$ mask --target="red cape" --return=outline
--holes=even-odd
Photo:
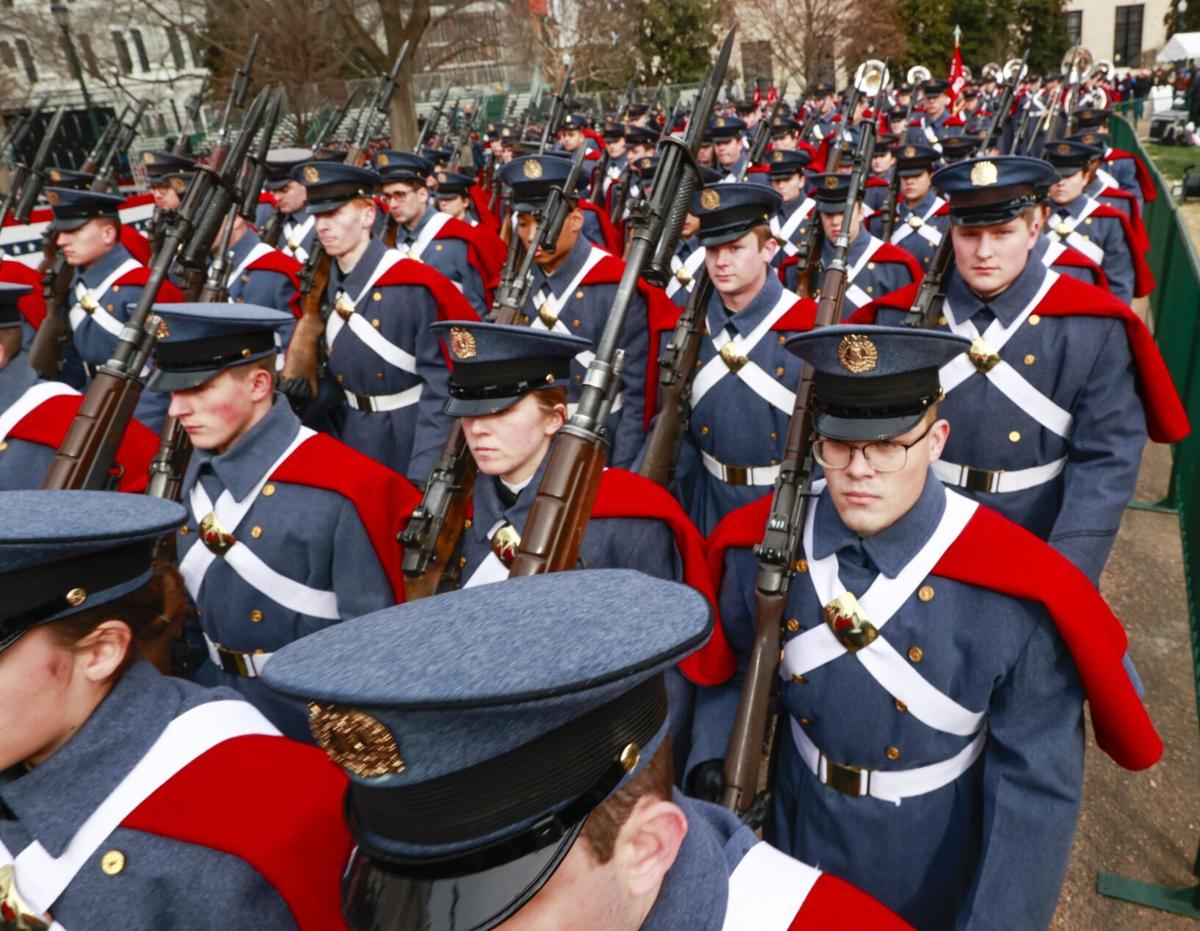
[[[462,320],[475,322],[479,320],[478,314],[462,293],[449,279],[425,263],[407,258],[398,261],[387,270],[376,283],[377,286],[416,286],[426,288],[432,295],[436,303],[438,320]],[[447,348],[443,343],[442,350],[447,367],[453,367]]]
[[[1137,238],[1138,248],[1147,253],[1150,247],[1149,237],[1145,227],[1141,210],[1136,197],[1132,194],[1118,187],[1109,187],[1101,190],[1097,196],[1103,199],[1110,199],[1118,201],[1127,208],[1127,211],[1110,204],[1122,212],[1127,212],[1133,231]]]
[[[219,743],[171,777],[124,819],[122,827],[214,849],[238,857],[257,871],[287,903],[300,931],[328,931],[345,928],[340,909],[341,874],[351,850],[351,839],[341,816],[347,779],[320,749],[277,736],[243,735]]]
[[[869,260],[876,263],[887,263],[904,265],[909,274],[913,284],[919,284],[923,277],[923,272],[915,258],[908,252],[901,247],[886,241],[881,240],[881,244]],[[799,255],[793,255],[786,258],[780,263],[777,274],[781,282],[786,282],[786,269],[798,264]]]
[[[288,307],[297,321],[302,314],[299,276],[302,270],[302,265],[294,258],[274,248],[270,253],[264,254],[247,266],[246,271],[268,271],[278,273],[287,277],[292,288],[292,292],[288,302]]]
[[[46,446],[56,450],[60,447],[83,401],[83,395],[77,394],[52,396],[32,410],[10,430],[8,437]],[[143,493],[147,484],[149,466],[159,446],[159,439],[156,434],[137,420],[131,418],[116,454],[115,463],[120,470],[117,488],[121,492]]]
[[[1101,204],[1089,216],[1094,217],[1104,217],[1115,218],[1120,222],[1131,257],[1135,274],[1134,297],[1142,297],[1148,295],[1156,285],[1137,234],[1134,229],[1129,216],[1120,210],[1105,204]]]
[[[1157,200],[1157,189],[1150,173],[1140,158],[1133,153],[1113,148],[1104,158],[1107,163],[1120,159],[1130,159],[1134,162],[1138,183],[1142,193],[1143,199],[1147,204]]]
[[[116,281],[113,285],[122,286],[130,286],[145,287],[149,280],[151,272],[150,268],[143,266],[132,270]],[[184,295],[169,279],[164,279],[155,300],[160,303],[175,303],[184,301]]]
[[[434,240],[453,239],[462,241],[466,244],[468,261],[479,273],[485,290],[484,299],[489,307],[492,301],[492,292],[498,282],[507,251],[503,242],[496,236],[456,218],[449,217],[435,236]]]
[[[127,224],[122,224],[120,230],[120,242],[132,256],[136,260],[145,265],[150,262],[152,255],[152,246],[148,239],[140,232]]]
[[[981,504],[961,533],[935,566],[930,574],[987,589],[1020,599],[1043,604],[1075,659],[1086,693],[1098,745],[1126,769],[1141,770],[1153,765],[1162,754],[1162,743],[1122,664],[1128,643],[1124,630],[1092,583],[1064,557],[1032,534]],[[749,547],[760,542],[770,509],[770,494],[723,517],[706,543],[707,558],[715,589],[720,590],[728,550]]]
[[[1165,443],[1178,442],[1190,432],[1188,417],[1166,365],[1151,334],[1138,316],[1126,305],[1106,290],[1061,274],[1036,308],[1040,316],[1095,316],[1120,320],[1124,326],[1136,367],[1138,392],[1144,407],[1148,432],[1153,441]],[[851,318],[852,323],[874,324],[879,307],[908,310],[916,296],[916,286],[910,286],[896,291],[859,309]]]
[[[35,330],[39,328],[45,317],[46,309],[42,288],[42,275],[36,270],[16,260],[2,259],[0,263],[0,281],[30,286],[32,291],[18,299],[17,306],[20,313]]]
[[[326,434],[318,433],[301,444],[271,475],[272,480],[318,488],[337,493],[352,503],[372,543],[392,586],[397,604],[404,601],[403,575],[401,569],[403,550],[397,539],[413,509],[423,497],[406,478]]]
[[[605,241],[604,246],[614,257],[620,258],[623,253],[622,243],[623,239],[622,235],[612,223],[605,211],[585,198],[579,198],[576,205],[583,211],[593,213],[597,218]]]
[[[679,504],[667,491],[648,479],[622,469],[610,468],[603,472],[596,500],[591,513],[593,518],[648,518],[660,520],[671,529],[682,562],[684,583],[699,591],[709,602],[714,614],[714,630],[705,645],[678,663],[680,670],[694,683],[704,686],[718,685],[727,680],[734,671],[736,662],[719,621],[716,592],[707,570],[702,537]]]
[[[468,190],[469,198],[479,219],[480,226],[499,236],[500,228],[500,219],[495,213],[488,209],[488,205],[491,198],[490,192],[477,183],[471,186]]]
[[[680,311],[666,296],[664,292],[639,278],[638,289],[646,304],[649,335],[643,429],[648,432],[657,408],[657,391],[652,389],[657,385],[658,371],[657,356],[656,321],[677,317]],[[611,255],[606,255],[590,270],[580,284],[584,285],[617,284],[625,271],[625,262]]]
[[[912,931],[912,926],[868,894],[832,874],[822,873],[809,892],[787,931],[842,931],[847,928],[869,929],[873,931]]]
[[[1093,284],[1107,291],[1108,287],[1108,280],[1101,266],[1094,262],[1087,256],[1072,247],[1067,246],[1051,264],[1055,268],[1069,267],[1085,269],[1091,273],[1094,279]]]

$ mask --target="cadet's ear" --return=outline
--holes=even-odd
[[[939,459],[945,448],[950,430],[950,425],[947,420],[940,418],[932,425],[930,432],[930,462]]]
[[[124,621],[114,619],[104,621],[75,644],[76,667],[89,682],[98,684],[106,682],[118,671],[131,647],[132,635],[130,628]]]
[[[614,848],[614,857],[621,879],[631,898],[654,897],[675,860],[688,829],[687,819],[680,807],[672,802],[644,795],[638,800],[618,835]]]
[[[579,232],[583,224],[583,211],[579,206],[575,206],[567,218],[567,227],[573,232]]]

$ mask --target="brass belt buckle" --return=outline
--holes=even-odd
[[[994,489],[1001,470],[988,470],[965,467],[965,480],[962,487],[969,491],[993,493]]]
[[[737,486],[745,486],[750,484],[750,467],[731,465],[723,465],[723,469],[726,483]]]
[[[371,396],[352,393],[359,411],[372,412],[376,412],[375,399]]]
[[[218,557],[223,557],[237,541],[236,537],[224,528],[215,514],[210,511],[201,521],[199,527],[199,535],[202,542]]]
[[[863,770],[859,767],[839,764],[825,757],[826,771],[824,784],[845,795],[852,797],[861,797],[867,795],[869,786],[863,784],[862,774]]]

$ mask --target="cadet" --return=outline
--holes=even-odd
[[[156,369],[147,387],[170,394],[170,414],[184,428],[194,449],[183,482],[183,498],[190,512],[177,536],[180,569],[197,609],[206,658],[193,676],[203,684],[235,687],[289,737],[305,739],[302,712],[263,689],[257,679],[276,648],[320,628],[393,603],[402,597],[396,534],[403,514],[414,505],[415,491],[403,478],[326,435],[302,427],[288,403],[275,403],[276,331],[292,317],[270,309],[238,304],[182,304],[155,307],[166,323],[155,347]]]
[[[1118,187],[1138,200],[1139,208],[1144,209],[1145,204],[1156,199],[1157,193],[1151,176],[1139,157],[1130,152],[1112,148],[1107,139],[1107,127],[1110,114],[1106,108],[1086,107],[1073,111],[1072,116],[1077,132],[1095,133],[1101,137],[1100,146],[1103,150],[1103,166],[1101,170],[1108,176],[1110,186]]]
[[[23,337],[21,350],[28,349],[37,331],[46,315],[46,306],[42,288],[42,275],[37,269],[15,259],[6,258],[0,251],[0,283],[21,286],[22,290],[11,292],[15,297],[5,298],[14,300],[21,317],[21,325]]]
[[[193,158],[162,151],[143,152],[142,160],[155,206],[149,229],[149,238],[153,252],[157,253],[162,244],[170,220],[181,205],[181,200],[197,164]]]
[[[591,128],[590,121],[586,115],[581,113],[569,113],[564,116],[560,128],[560,132],[557,147],[572,155],[582,146],[586,148],[590,158],[592,153],[597,151],[596,142],[587,135]]]
[[[384,611],[288,647],[266,673],[273,688],[312,704],[311,727],[331,757],[351,775],[347,806],[357,847],[346,868],[342,908],[350,928],[583,928],[717,931],[722,928],[771,931],[827,924],[831,915],[847,927],[889,929],[905,926],[879,904],[841,881],[783,855],[758,839],[730,813],[673,791],[663,672],[706,640],[712,628],[705,599],[684,587],[621,569],[519,578],[488,589],[461,591]],[[482,664],[462,643],[474,643],[490,661]]]
[[[532,286],[524,310],[533,327],[582,337],[595,347],[603,331],[625,264],[582,236],[583,217],[576,192],[567,192],[572,205],[553,251],[538,250],[534,259]],[[665,295],[643,284],[629,306],[621,342],[625,352],[621,386],[608,427],[612,441],[611,464],[628,468],[640,450],[648,422],[645,393],[650,361],[648,330],[648,301],[665,302]],[[511,187],[518,234],[526,247],[530,247],[537,219],[552,186],[564,185],[572,164],[563,158],[524,156],[504,167],[501,180]],[[577,401],[592,349],[580,349],[571,367],[568,411]]]
[[[473,177],[457,172],[441,171],[436,174],[437,186],[433,193],[436,209],[470,225],[477,228],[481,222],[471,199],[470,190],[475,183]]]
[[[1100,160],[1101,150],[1078,143],[1060,141],[1051,143],[1042,155],[1054,167],[1058,176],[1048,193],[1052,209],[1046,227],[1046,235],[1081,252],[1103,269],[1113,295],[1127,304],[1136,296],[1148,294],[1153,285],[1127,215],[1084,194],[1088,179],[1088,163]]]
[[[936,188],[949,199],[956,262],[947,282],[943,314],[948,328],[973,340],[971,351],[950,363],[942,375],[946,416],[957,426],[934,470],[942,482],[960,488],[1050,543],[1094,581],[1098,581],[1135,484],[1147,431],[1158,442],[1175,442],[1188,433],[1187,418],[1159,353],[1143,324],[1124,303],[1104,291],[1050,270],[1030,255],[1041,232],[1039,201],[1057,176],[1047,162],[1022,156],[968,160],[942,169],[933,177]],[[911,304],[912,288],[861,312],[855,321],[897,323]]]
[[[110,492],[38,491],[0,493],[0,715],[5,725],[0,748],[0,911],[9,928],[85,928],[103,931],[131,928],[252,929],[327,929],[341,926],[337,903],[339,872],[351,845],[339,813],[346,782],[317,749],[288,741],[250,705],[233,695],[162,675],[142,657],[162,639],[164,622],[187,613],[186,595],[174,566],[153,560],[155,544],[184,521],[184,509],[172,501]]]
[[[779,246],[769,227],[770,218],[780,209],[781,199],[772,189],[756,183],[717,183],[704,188],[694,209],[700,220],[699,236],[713,290],[706,312],[708,336],[702,340],[689,399],[691,414],[681,453],[676,495],[702,534],[708,534],[726,512],[760,496],[775,480],[785,444],[786,426],[792,413],[801,367],[780,345],[788,333],[810,328],[816,307],[783,287],[769,266]]]
[[[925,104],[924,112],[911,122],[908,129],[907,142],[928,145],[940,151],[940,141],[942,137],[960,135],[963,131],[963,121],[958,117],[952,115],[950,109],[951,99],[949,95],[950,82],[945,79],[929,79],[922,86]]]
[[[340,163],[314,162],[295,169],[308,190],[309,210],[316,218],[317,236],[333,260],[325,301],[331,306],[323,339],[328,358],[326,369],[346,403],[334,410],[334,421],[342,441],[397,471],[423,480],[444,443],[451,422],[440,412],[445,398],[446,365],[437,340],[427,327],[436,319],[476,319],[473,309],[446,278],[371,236],[377,210],[371,197],[380,177],[372,171]]]
[[[964,134],[959,136],[948,136],[940,139],[941,151],[941,158],[944,165],[953,163],[976,155],[983,141],[982,135],[972,135]]]
[[[781,198],[780,210],[771,217],[770,229],[780,247],[773,260],[773,264],[776,268],[786,259],[795,257],[813,219],[816,202],[806,194],[806,183],[804,170],[811,161],[810,155],[804,151],[773,150],[768,157],[769,175],[772,187]]]
[[[862,203],[854,205],[849,236],[849,248],[847,256],[847,283],[842,308],[842,319],[848,318],[856,309],[877,298],[921,279],[922,273],[918,264],[909,253],[872,235],[862,223]],[[823,230],[820,258],[814,283],[819,283],[825,270],[834,257],[836,240],[840,232],[850,185],[849,174],[812,174],[809,178]],[[800,270],[795,262],[784,261],[780,267],[781,279],[790,287],[794,287]]]
[[[883,210],[889,195],[896,166],[896,156],[895,149],[899,142],[898,136],[881,133],[877,135],[871,162],[871,167],[864,194],[864,204],[874,212]]]
[[[890,239],[890,243],[901,247],[916,259],[924,273],[928,268],[949,223],[948,205],[932,188],[932,170],[939,154],[929,146],[908,144],[897,148],[896,155],[901,197],[897,200],[896,219]],[[883,217],[877,214],[868,221],[874,231],[882,233]]]
[[[744,170],[748,156],[742,141],[746,126],[745,122],[738,117],[718,116],[710,117],[709,128],[709,135],[713,140],[716,163],[713,167],[719,169],[725,178],[733,179]]]
[[[284,254],[293,258],[302,265],[306,262],[315,241],[314,219],[307,210],[307,191],[304,185],[292,176],[293,169],[314,159],[311,150],[302,148],[269,150],[267,158],[267,175],[263,186],[274,197],[274,208],[260,204],[257,227],[261,233],[272,211],[276,210],[283,215],[278,247]]]
[[[23,319],[16,303],[31,288],[0,282],[0,490],[41,488],[45,476],[82,402],[82,397],[76,390],[61,382],[41,381],[21,353]],[[121,491],[140,492],[145,489],[149,465],[158,447],[157,435],[132,419],[116,455],[117,477]]]
[[[375,165],[381,179],[380,191],[390,215],[387,236],[403,257],[423,262],[455,284],[479,316],[491,310],[485,285],[500,269],[483,269],[482,259],[474,242],[474,233],[466,223],[434,208],[428,183],[435,170],[433,164],[424,157],[388,150],[375,155]]]
[[[120,242],[121,221],[118,211],[124,198],[95,192],[48,188],[47,195],[53,210],[51,229],[57,232],[57,243],[69,265],[75,269],[71,290],[61,311],[66,313],[74,351],[82,361],[85,378],[83,389],[89,384],[96,367],[110,359],[131,307],[139,301],[142,287],[149,281],[150,270],[135,259]],[[165,414],[160,399],[143,392],[135,415],[151,429],[157,431]],[[182,294],[168,281],[164,281],[156,299],[161,302],[182,301]]]
[[[603,186],[604,201],[606,204],[610,187],[621,177],[628,161],[625,124],[618,121],[606,121],[602,131],[602,136],[605,142],[605,148],[609,158],[604,179],[599,179]],[[592,183],[597,183],[595,178]]]
[[[942,486],[932,470],[954,429],[939,415],[939,374],[970,346],[966,337],[911,328],[840,325],[797,335],[788,346],[814,367],[814,458],[825,474],[807,511],[800,565],[787,594],[786,629],[779,670],[785,716],[777,726],[778,753],[770,815],[771,835],[783,850],[841,874],[920,928],[1046,928],[1054,912],[1072,843],[1082,789],[1085,685],[1100,746],[1126,768],[1145,769],[1159,758],[1163,747],[1121,664],[1125,634],[1094,587],[1066,560],[994,512]],[[735,649],[748,650],[753,638],[755,558],[749,547],[761,540],[770,499],[731,515],[710,540],[710,565],[723,567],[722,616]]]
[[[253,304],[287,312],[298,318],[300,314],[299,275],[302,269],[297,260],[265,243],[240,215],[234,215],[231,238],[227,284],[229,302]],[[227,215],[214,242],[214,252],[220,245],[225,223],[230,221]],[[285,344],[290,332],[289,328],[282,336]]]

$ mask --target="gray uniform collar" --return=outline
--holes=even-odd
[[[871,241],[872,235],[866,228],[865,223],[862,223],[854,239],[850,242],[847,255],[847,267],[851,269],[861,256]],[[833,260],[835,252],[835,244],[833,240],[823,236],[821,260],[823,266],[827,266]]]
[[[861,546],[873,565],[887,577],[895,578],[933,534],[945,509],[945,493],[942,484],[929,471],[921,495],[910,509],[889,527],[869,537],[861,537],[843,524],[827,490],[823,492],[818,501],[815,519],[812,559],[820,559],[848,548]]]
[[[415,223],[412,227],[403,226],[407,233],[415,239],[436,211],[431,202],[423,214],[418,217]]]
[[[96,260],[85,270],[79,271],[79,277],[88,288],[93,288],[101,283],[124,262],[132,257],[122,244],[118,241],[110,251]]]
[[[923,217],[926,212],[932,207],[937,195],[933,188],[930,189],[915,208],[909,207],[905,201],[901,198],[899,202],[899,212],[901,216],[905,217],[911,214],[916,214]]]
[[[345,290],[352,300],[366,284],[388,248],[380,239],[371,239],[366,249],[353,268],[347,273],[343,273],[335,260],[331,265],[330,282],[331,294],[335,294],[338,289]]]
[[[1061,205],[1051,203],[1051,223],[1053,221],[1054,216],[1065,212],[1072,217],[1078,217],[1091,199],[1086,191],[1068,203]]]
[[[259,244],[261,241],[257,234],[251,230],[246,230],[242,237],[231,247],[231,266],[230,271],[237,268],[255,246]]]
[[[18,400],[23,394],[39,380],[36,372],[31,368],[23,355],[19,355],[7,363],[0,371],[0,413],[2,413]]]
[[[549,458],[548,453],[542,460],[532,478],[518,494],[516,502],[507,508],[500,497],[493,477],[480,474],[475,483],[473,494],[474,525],[485,535],[502,519],[511,524],[520,531],[524,526]]]
[[[17,766],[0,776],[0,800],[14,813],[24,829],[55,857],[60,856],[79,828],[143,756],[178,711],[178,701],[161,676],[149,663],[142,661],[133,665],[75,734],[59,750],[35,769],[22,773]]]
[[[1039,258],[1036,249],[1028,255],[1024,270],[1005,291],[985,301],[969,289],[955,268],[951,275],[946,294],[957,320],[969,319],[986,304],[996,318],[1006,325],[1014,321],[1034,297],[1041,286],[1048,271]]]
[[[561,265],[548,277],[540,267],[535,265],[533,271],[533,289],[535,293],[542,283],[548,282],[556,297],[560,296],[557,290],[563,288],[572,281],[583,265],[592,251],[593,245],[581,234]]]
[[[196,450],[189,467],[187,483],[189,487],[200,470],[207,467],[238,501],[243,499],[262,478],[265,470],[280,457],[289,444],[294,440],[300,428],[300,422],[288,404],[280,397],[276,397],[275,402],[267,414],[223,454],[217,455],[212,450]]]
[[[768,268],[764,286],[751,302],[741,311],[728,315],[719,295],[715,290],[709,304],[708,317],[709,333],[716,335],[726,324],[731,323],[743,337],[748,336],[778,302],[784,289],[772,269]]]
[[[723,926],[728,902],[728,878],[744,854],[746,843],[729,844],[743,829],[734,815],[686,798],[673,789],[673,801],[684,809],[688,822],[688,830],[674,863],[664,879],[655,903],[641,927],[643,931],[672,931],[680,926],[681,916],[688,916],[686,926],[697,931],[717,931]],[[750,841],[756,840],[746,828]]]

